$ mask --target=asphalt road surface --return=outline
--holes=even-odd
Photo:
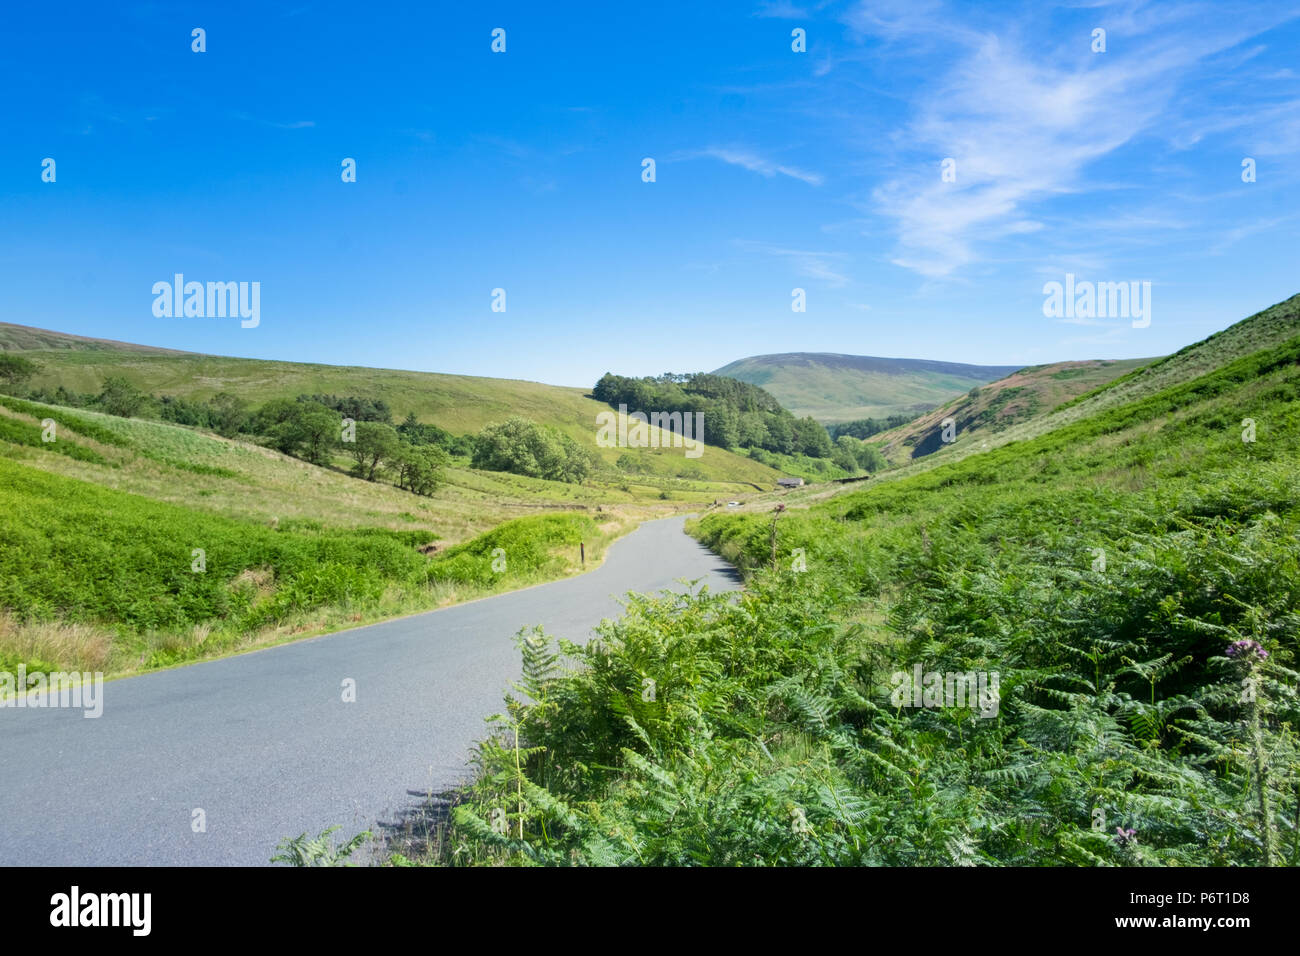
[[[620,615],[619,598],[628,591],[684,590],[679,580],[702,578],[714,592],[740,586],[730,566],[682,532],[683,517],[648,522],[611,546],[603,566],[584,575],[461,605],[220,660],[105,683],[102,716],[91,720],[75,709],[0,709],[0,865],[266,865],[280,839],[341,824],[336,839],[395,820],[423,800],[413,794],[436,792],[467,777],[471,745],[485,735],[484,717],[502,710],[502,694],[521,669],[513,637],[521,627],[542,624],[550,634],[584,642],[601,619]],[[355,680],[356,701],[343,703],[343,681]],[[207,832],[193,832],[194,810],[203,810]]]

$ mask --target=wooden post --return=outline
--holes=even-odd
[[[585,567],[585,543],[580,542],[580,556],[582,565]]]
[[[774,509],[771,530],[772,569],[774,573],[777,569],[777,520],[784,511],[786,506],[782,503],[778,503]]]

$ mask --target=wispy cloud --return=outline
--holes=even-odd
[[[848,257],[844,253],[793,249],[750,240],[736,240],[736,244],[743,249],[779,258],[789,262],[799,276],[815,279],[824,282],[831,287],[841,287],[848,284],[851,280],[839,270],[842,266],[836,264],[846,261]]]
[[[264,119],[241,111],[236,111],[232,115],[237,119],[279,129],[292,130],[297,129],[312,128],[316,126],[315,121],[307,120],[288,121],[284,122]]]
[[[1262,232],[1266,232],[1282,224],[1296,219],[1298,215],[1290,215],[1252,222],[1227,230],[1220,241],[1209,250],[1209,254],[1216,255],[1220,254],[1230,246],[1241,240]]]
[[[668,158],[672,161],[687,160],[701,158],[715,159],[731,165],[739,166],[768,178],[772,178],[778,175],[785,176],[816,186],[823,185],[824,177],[820,174],[770,160],[749,149],[734,147],[715,147],[700,150],[677,153]]]
[[[1020,41],[1019,32],[1031,24],[980,31],[962,24],[960,13],[934,0],[924,3],[873,1],[856,6],[846,20],[862,37],[883,41],[896,55],[909,55],[913,46],[931,55],[935,44],[947,45],[950,66],[910,103],[910,117],[891,143],[896,172],[872,191],[867,208],[893,222],[897,241],[894,263],[935,279],[980,262],[985,244],[1042,229],[1041,204],[1096,188],[1088,179],[1090,167],[1143,136],[1159,135],[1183,83],[1200,61],[1230,49],[1293,14],[1242,7],[1238,14],[1215,15],[1215,29],[1171,9],[1151,9],[1140,3],[1110,6],[1104,16],[1113,36],[1122,36],[1122,52],[1091,53],[1088,31],[1073,30],[1053,48],[1044,48],[1043,38],[1062,34],[1033,23],[1032,41]],[[942,182],[939,163],[950,156],[955,162],[956,182]],[[1280,119],[1287,119],[1286,106],[1276,108]],[[1287,135],[1273,137],[1285,146]]]

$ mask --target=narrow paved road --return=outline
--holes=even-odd
[[[0,708],[0,865],[254,865],[267,863],[279,839],[341,823],[339,837],[389,821],[420,801],[410,793],[440,789],[466,777],[470,747],[485,734],[484,717],[501,710],[502,693],[521,668],[512,637],[522,627],[540,623],[552,634],[584,642],[602,618],[618,616],[622,594],[684,588],[676,580],[702,578],[715,591],[739,586],[731,568],[682,532],[683,517],[648,522],[612,546],[602,567],[581,576],[458,606],[234,657],[107,683],[102,717],[87,720],[79,710]],[[343,703],[341,685],[347,677],[356,681],[356,703]],[[195,808],[206,814],[206,832],[194,834],[191,823]]]

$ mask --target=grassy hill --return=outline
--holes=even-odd
[[[692,527],[701,540],[747,570],[748,589],[735,604],[722,596],[641,601],[591,643],[554,667],[539,646],[521,646],[533,705],[511,706],[530,757],[520,773],[502,739],[484,748],[484,773],[462,796],[452,833],[434,847],[433,862],[532,863],[1182,866],[1300,865],[1300,455],[1300,327],[1294,298],[1168,358],[1142,367],[1059,410],[1009,427],[1024,438],[937,456],[820,500],[781,499],[786,509],[708,514]],[[508,836],[496,835],[486,821],[497,806],[510,807]],[[976,700],[961,694],[955,674],[984,688]],[[639,694],[647,675],[657,682],[653,701]]]
[[[733,377],[766,389],[798,417],[808,415],[825,424],[922,412],[980,385],[1014,372],[1018,366],[979,366],[945,362],[819,353],[785,353],[744,358],[718,369],[714,374]]]
[[[928,428],[919,426],[905,434],[912,425],[879,435],[871,441],[884,445],[887,457],[896,463],[912,459],[912,448],[933,449],[937,454],[922,456],[903,468],[903,474],[1007,443],[1028,440],[1051,430],[1130,401],[1134,401],[1217,368],[1230,361],[1279,344],[1300,333],[1300,294],[1236,323],[1202,341],[1190,345],[1169,356],[1143,364],[1065,402],[1044,414],[1036,414],[997,430],[990,428],[958,429],[955,443],[942,444],[939,423],[944,416],[927,415]],[[913,437],[913,446],[903,444],[905,437]],[[1099,375],[1124,363],[1117,363],[1109,369],[1098,370]]]
[[[130,351],[144,354],[167,355],[190,355],[194,353],[122,342],[114,340],[86,337],[9,323],[0,323],[0,350],[20,351],[29,350],[67,350]]]
[[[590,564],[599,563],[607,543],[648,517],[696,506],[717,496],[716,483],[646,477],[568,484],[452,466],[432,497],[415,495],[383,482],[359,481],[337,466],[319,467],[254,444],[175,425],[40,404],[0,395],[0,641],[0,669],[75,669],[125,673],[248,648],[442,605],[579,571],[577,542],[585,543]],[[506,574],[492,572],[491,550],[504,545],[511,556]],[[205,550],[207,567],[199,574],[191,569],[193,548]],[[55,422],[54,442],[41,440],[46,420]]]
[[[941,422],[951,417],[954,421],[956,432],[962,441],[983,441],[987,433],[999,433],[1014,425],[1048,413],[1065,403],[1151,362],[1151,358],[1109,361],[1074,361],[1027,367],[989,384],[972,388],[966,395],[952,400],[900,427],[881,434],[872,442],[879,444],[887,460],[897,463],[931,454],[943,447]]]
[[[95,393],[108,375],[124,375],[145,391],[200,399],[228,390],[253,403],[318,391],[385,399],[400,417],[410,410],[452,431],[469,431],[516,414],[558,427],[599,454],[603,465],[579,484],[473,469],[467,459],[453,457],[431,497],[352,477],[341,451],[316,466],[255,443],[180,425],[0,396],[0,669],[56,670],[70,668],[120,674],[208,657],[413,612],[579,572],[579,542],[593,567],[609,542],[644,519],[772,487],[780,471],[713,447],[690,460],[678,449],[632,449],[634,468],[614,467],[626,450],[595,447],[596,414],[607,409],[577,390],[516,381],[225,358],[157,350],[9,325],[0,328],[0,344],[41,366],[34,384]],[[508,553],[507,571],[495,572],[493,554],[500,547]],[[205,553],[206,568],[191,568],[195,548]]]
[[[474,433],[486,425],[517,415],[556,427],[592,451],[610,466],[623,454],[632,454],[643,473],[663,478],[684,477],[734,484],[771,486],[782,473],[746,457],[710,446],[700,458],[686,460],[679,449],[628,449],[596,447],[596,415],[609,407],[585,396],[585,390],[523,381],[411,371],[246,359],[170,351],[86,338],[10,324],[0,324],[0,349],[16,352],[42,367],[30,384],[85,393],[98,392],[108,375],[121,375],[146,392],[204,400],[225,390],[256,406],[274,398],[294,398],[301,394],[338,394],[385,400],[399,421],[410,411],[422,422],[435,424],[455,434]]]

